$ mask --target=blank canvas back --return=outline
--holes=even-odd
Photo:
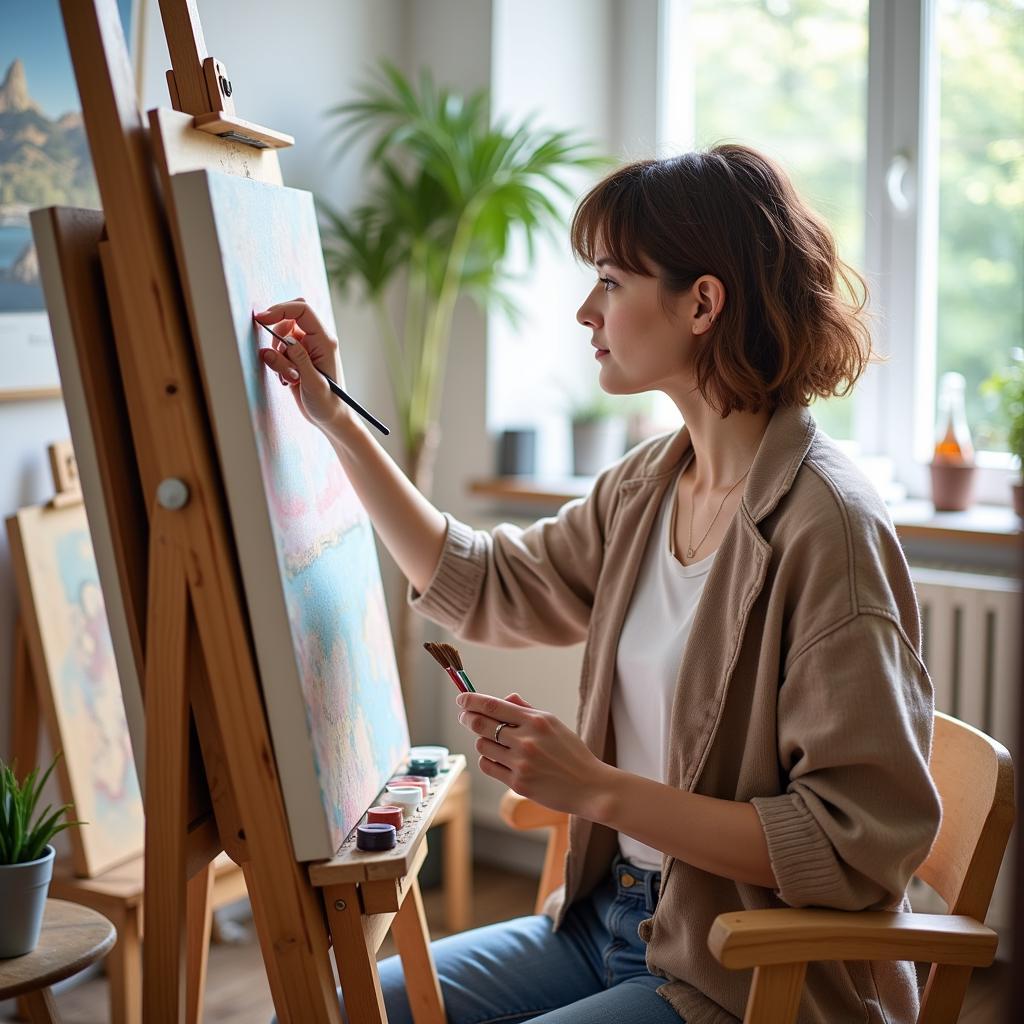
[[[313,201],[310,193],[214,172],[196,171],[171,179],[187,292],[238,553],[274,747],[296,855],[301,861],[332,856],[408,751],[408,732],[372,526],[330,443],[300,413],[290,393],[259,360],[259,348],[271,337],[252,324],[251,313],[281,300],[304,295],[330,332],[335,332]]]

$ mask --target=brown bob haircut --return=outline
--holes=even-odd
[[[863,278],[838,257],[835,241],[826,223],[799,198],[785,172],[776,163],[751,148],[732,143],[665,159],[637,161],[611,172],[583,198],[574,216],[571,231],[572,248],[581,259],[593,266],[599,250],[622,269],[646,276],[657,276],[663,290],[674,295],[686,291],[703,274],[720,278],[726,290],[726,303],[695,356],[696,383],[703,397],[725,417],[729,412],[809,404],[816,398],[849,393],[872,354],[866,311],[867,291]]]

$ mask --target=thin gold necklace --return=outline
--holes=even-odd
[[[728,498],[750,472],[751,464],[741,477],[730,487],[720,503],[718,508],[707,529],[694,546],[692,539],[693,516],[695,503],[691,500],[691,505],[688,532],[688,544],[685,557],[692,559],[710,533]],[[676,557],[675,544],[675,532],[676,512],[678,504],[678,495],[674,502],[670,538],[670,550],[673,556]]]

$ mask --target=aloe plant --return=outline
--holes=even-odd
[[[16,767],[0,761],[0,865],[15,865],[39,859],[54,836],[68,827],[85,823],[76,821],[59,821],[71,809],[71,805],[64,805],[54,810],[52,803],[36,814],[36,808],[43,789],[58,759],[59,753],[40,778],[36,767],[20,783],[16,774]]]

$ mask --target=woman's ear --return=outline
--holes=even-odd
[[[721,280],[712,275],[704,275],[695,282],[694,289],[696,302],[695,307],[693,329],[695,334],[703,334],[712,328],[720,317],[726,301],[726,292]]]

